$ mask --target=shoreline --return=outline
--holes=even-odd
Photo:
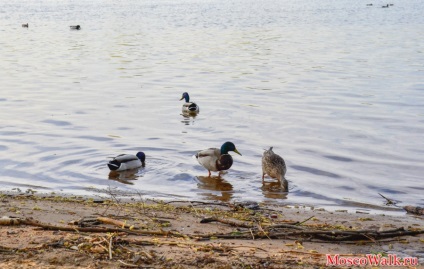
[[[355,258],[359,259],[372,255],[392,256],[417,258],[419,264],[424,265],[424,233],[378,240],[370,238],[346,242],[319,240],[311,237],[292,237],[272,238],[274,230],[270,230],[260,239],[261,230],[271,227],[284,226],[300,228],[304,231],[358,231],[373,230],[381,232],[388,230],[402,228],[409,231],[424,231],[424,218],[408,214],[401,217],[342,212],[334,212],[298,206],[272,206],[253,203],[211,203],[198,201],[180,202],[169,202],[140,199],[125,202],[115,197],[100,199],[47,195],[43,196],[30,194],[13,195],[0,192],[1,204],[0,217],[7,216],[34,221],[56,227],[71,227],[70,231],[42,229],[31,225],[0,226],[0,235],[2,239],[0,246],[0,267],[14,268],[193,268],[317,268],[325,266],[327,261],[326,254],[339,255],[345,259]],[[94,226],[90,221],[100,217],[138,228],[143,234],[131,234],[131,230],[110,232],[95,232],[76,231],[87,227],[92,229],[102,227],[112,229],[117,226],[106,222]],[[200,222],[212,217],[220,221]],[[391,268],[422,268],[418,267],[391,266]],[[234,236],[234,238],[220,238],[221,234]],[[283,230],[285,234],[294,233],[290,230]],[[86,222],[86,226],[76,225]]]
[[[341,203],[337,204],[326,204],[328,205],[318,204],[289,202],[288,200],[248,200],[240,200],[234,199],[230,200],[212,199],[206,199],[194,200],[197,201],[201,201],[214,203],[257,203],[273,207],[273,206],[280,207],[282,206],[310,208],[312,210],[321,210],[331,212],[346,212],[352,214],[387,215],[400,217],[405,215],[406,211],[400,206],[389,205],[385,199],[381,197],[381,205],[370,204],[357,201],[347,200],[341,200]],[[8,189],[0,189],[0,194],[15,195],[25,195],[29,194],[39,196],[50,196],[73,197],[77,197],[83,199],[106,199],[112,195],[125,202],[130,202],[142,198],[142,199],[155,201],[155,200],[167,202],[170,201],[174,201],[184,202],[193,201],[193,199],[187,197],[181,198],[177,196],[164,196],[157,198],[145,197],[145,194],[121,189],[116,187],[110,188],[110,185],[109,188],[97,189],[99,188],[91,188],[83,194],[75,194],[75,192],[51,191],[46,191],[34,190],[30,188],[22,188],[15,187]]]

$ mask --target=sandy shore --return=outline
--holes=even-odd
[[[270,206],[250,204],[233,204],[197,202],[173,202],[147,201],[140,198],[125,202],[114,198],[99,200],[81,197],[65,197],[49,195],[14,194],[2,193],[1,198],[0,216],[17,217],[21,224],[0,226],[0,268],[324,268],[328,262],[327,253],[334,262],[337,253],[341,262],[365,261],[368,255],[380,255],[384,258],[398,258],[402,262],[409,261],[405,257],[416,259],[420,265],[407,266],[395,264],[389,268],[424,268],[424,234],[400,236],[378,239],[368,236],[358,240],[337,241],[330,236],[326,238],[316,237],[313,232],[320,231],[352,232],[357,231],[377,231],[381,232],[402,228],[407,231],[424,231],[424,219],[415,215],[391,216],[328,211],[306,207],[286,206]],[[200,221],[211,217],[218,221],[204,223]],[[96,231],[96,228],[109,230]],[[353,266],[340,266],[346,268]]]

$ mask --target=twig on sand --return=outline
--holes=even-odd
[[[109,254],[109,259],[112,260],[112,247],[113,235],[111,235],[109,239],[109,246],[108,250]]]
[[[313,218],[316,216],[312,216],[306,219],[301,222],[294,223],[294,225],[301,225]]]
[[[110,224],[115,226],[123,228],[127,228],[131,230],[134,229],[138,229],[140,228],[133,226],[135,225],[130,225],[123,221],[117,220],[111,218],[103,217],[97,217],[97,220],[101,222],[106,224]]]
[[[230,225],[230,226],[248,228],[253,228],[256,226],[249,224],[240,222],[232,220],[219,218],[213,217],[209,217],[211,218],[203,218],[200,222],[200,223],[204,223],[217,222]]]
[[[46,230],[48,230],[82,232],[105,233],[122,232],[130,234],[139,235],[149,235],[168,236],[172,235],[178,237],[182,235],[169,231],[165,231],[161,230],[157,231],[148,231],[140,230],[136,231],[128,229],[118,228],[94,227],[80,227],[60,226],[45,224],[29,218],[24,219],[19,219],[19,223],[23,225],[27,225],[39,227]]]
[[[125,261],[119,260],[117,260],[117,261],[127,267],[136,268],[141,268],[137,265],[130,264],[123,262]]]

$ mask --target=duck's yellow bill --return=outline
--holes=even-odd
[[[236,149],[235,148],[234,152],[240,155],[241,156],[243,155]]]

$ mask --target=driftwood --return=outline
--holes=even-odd
[[[232,226],[237,227],[249,228],[253,228],[254,226],[254,225],[242,222],[231,220],[223,219],[221,218],[211,217],[209,218],[205,218],[200,221],[200,223],[205,223],[218,222]]]
[[[406,231],[403,227],[385,231],[365,230],[316,230],[300,225],[301,224],[310,219],[310,218],[302,222],[294,224],[282,224],[257,226],[239,222],[217,218],[207,218],[201,220],[201,223],[209,223],[214,221],[242,228],[249,228],[248,230],[235,232],[227,234],[220,234],[198,235],[196,237],[207,238],[236,239],[250,239],[254,238],[259,239],[296,239],[301,238],[309,240],[315,239],[322,241],[328,241],[333,242],[371,240],[371,241],[402,236],[411,236],[420,234],[424,234],[424,231]]]
[[[131,230],[135,229],[139,229],[139,228],[133,225],[130,225],[125,222],[118,220],[116,220],[111,218],[103,217],[97,217],[96,219],[100,222],[107,224],[110,224],[119,227],[123,228],[127,228]]]
[[[424,208],[422,207],[417,207],[408,205],[408,206],[403,207],[403,209],[407,211],[409,213],[417,215],[424,215]]]
[[[63,226],[59,226],[42,223],[38,221],[31,218],[27,218],[23,219],[19,218],[2,217],[4,225],[0,223],[0,225],[8,226],[13,225],[26,225],[38,227],[47,230],[63,231],[82,232],[105,233],[109,233],[120,232],[137,235],[145,235],[174,236],[181,236],[180,234],[167,231],[144,231],[136,230],[138,231],[128,229],[120,228],[96,227],[81,227]]]
[[[213,238],[230,239],[288,239],[317,240],[330,242],[365,241],[372,241],[403,236],[411,236],[420,234],[424,234],[424,230],[407,230],[400,228],[385,231],[365,230],[319,230],[297,224],[284,224],[268,225],[252,224],[219,218],[213,218],[203,219],[200,223],[207,223],[215,221],[233,226],[237,226],[240,231],[224,234],[200,234],[186,235],[175,232],[159,230],[155,231],[138,230],[134,230],[128,227],[124,222],[108,218],[100,219],[101,221],[122,227],[123,228],[91,227],[59,226],[42,223],[31,218],[16,218],[2,217],[0,223],[0,225],[28,225],[38,227],[47,230],[55,230],[75,232],[110,233],[125,233],[135,235],[149,235],[169,237],[182,237],[200,240],[208,240]]]
[[[409,213],[416,215],[424,215],[424,207],[412,206],[413,205],[409,205],[402,207],[402,208]],[[391,199],[390,199],[379,193],[378,194],[386,200],[386,205],[393,205],[400,208],[400,206],[397,206],[396,202]]]
[[[282,232],[276,232],[258,233],[254,234],[254,238],[260,238],[264,239],[268,238],[273,239],[288,239],[299,238],[299,237],[311,240],[312,239],[316,239],[326,241],[335,241],[339,242],[344,241],[358,241],[369,240],[374,241],[382,239],[391,238],[402,236],[409,236],[421,234],[424,234],[424,231],[407,231],[402,228],[391,230],[381,232],[375,231],[341,231],[337,230],[329,231],[305,230],[292,232],[288,231]],[[231,234],[219,234],[207,235],[211,237],[226,239],[252,239],[248,234],[238,233],[233,233]]]

